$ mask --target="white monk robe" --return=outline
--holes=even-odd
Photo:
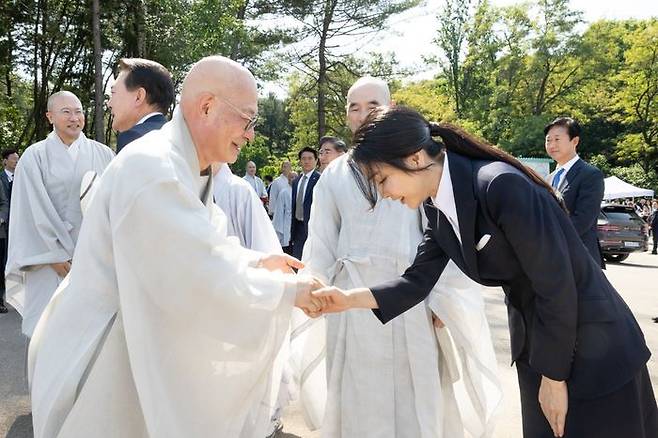
[[[329,438],[389,437],[394,438],[449,438],[490,436],[493,426],[492,417],[502,395],[497,377],[495,357],[485,316],[481,288],[450,262],[432,294],[444,296],[436,311],[440,317],[456,314],[461,317],[447,319],[447,329],[434,330],[428,305],[422,302],[384,326],[370,310],[355,310],[326,316],[326,367],[328,391],[321,436]],[[422,236],[421,213],[389,200],[381,200],[373,210],[359,189],[348,161],[349,155],[333,160],[315,187],[309,226],[309,235],[303,252],[304,272],[314,274],[324,281],[342,288],[370,286],[398,277],[412,262]],[[321,323],[317,323],[307,332],[306,351],[306,377],[312,385],[317,385],[317,357],[322,354],[318,339]],[[308,420],[317,417],[316,406],[305,410]],[[308,393],[302,380],[301,397]],[[451,337],[448,330],[460,334]]]
[[[268,211],[270,215],[274,215],[277,203],[278,196],[285,188],[290,186],[288,179],[285,175],[281,174],[276,178],[273,181],[270,185],[269,192],[269,196]]]
[[[274,207],[274,216],[272,222],[281,246],[286,247],[291,244],[291,232],[292,210],[292,189],[286,178],[286,186],[279,190],[277,194],[276,203]]]
[[[80,186],[83,175],[90,170],[101,174],[114,156],[113,151],[105,145],[85,137],[83,133],[69,146],[65,145],[53,130],[44,140],[27,147],[16,169],[12,192],[12,198],[7,266],[7,299],[23,316],[22,332],[30,337],[39,318],[62,278],[48,265],[68,261],[72,259],[82,220],[80,201]]]
[[[271,221],[264,208],[262,203],[250,185],[244,179],[233,174],[228,165],[224,163],[219,168],[213,179],[213,192],[215,201],[227,218],[227,229],[228,235],[237,237],[243,247],[257,251],[274,254],[283,252]],[[291,398],[289,383],[291,378],[289,368],[284,361],[278,362],[284,367],[282,380],[278,399],[271,416],[276,419],[280,418],[281,411],[289,402]],[[287,337],[280,353],[285,359],[289,354]],[[274,430],[268,430],[266,434],[268,435]],[[294,308],[293,312],[299,310]]]
[[[37,326],[30,344],[28,362],[35,438],[240,437],[264,437],[282,376],[273,375],[276,359],[288,329],[297,286],[296,276],[252,268],[260,254],[241,247],[236,239],[226,235],[226,217],[212,202],[212,190],[201,177],[196,152],[181,112],[176,112],[171,122],[135,141],[140,147],[129,147],[108,166],[87,209],[70,275],[59,287]]]
[[[215,203],[219,206],[227,217],[227,229],[228,235],[237,237],[243,247],[266,253],[282,253],[275,231],[262,203],[248,182],[232,173],[228,165],[223,163],[215,175],[213,183],[214,187],[213,191]]]

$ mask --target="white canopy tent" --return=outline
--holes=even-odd
[[[654,191],[649,189],[644,189],[636,187],[614,176],[612,176],[604,179],[605,184],[604,200],[608,200],[621,198],[638,197],[651,197],[654,195]]]

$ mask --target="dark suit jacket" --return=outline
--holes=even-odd
[[[8,196],[3,187],[0,191],[0,217],[2,224],[0,227],[0,239],[5,239],[7,238],[9,214],[9,201]],[[6,176],[3,170],[2,173]]]
[[[134,126],[126,131],[118,133],[117,138],[117,154],[129,143],[141,137],[150,131],[160,129],[168,120],[161,114],[157,114],[152,116],[143,122]]]
[[[0,216],[3,220],[3,225],[0,229],[0,239],[7,238],[9,217],[10,213],[10,205],[11,199],[12,185],[9,181],[8,177],[3,168],[0,172],[0,194]]]
[[[374,312],[382,322],[386,322],[420,302],[429,293],[451,258],[472,280],[488,286],[501,286],[505,292],[509,318],[512,359],[529,363],[533,370],[552,379],[568,381],[570,395],[577,398],[595,398],[615,391],[632,379],[650,356],[642,332],[629,309],[585,248],[567,215],[547,190],[535,184],[515,168],[503,162],[478,161],[448,152],[450,174],[452,178],[462,245],[458,241],[446,217],[427,202],[425,208],[430,224],[420,245],[414,263],[400,278],[371,289],[380,308]],[[475,245],[486,235],[490,236],[487,244],[478,251]]]
[[[303,206],[303,222],[300,224],[295,218],[297,192],[299,183],[303,174],[299,176],[293,181],[292,188],[292,207],[291,236],[293,247],[299,249],[295,251],[295,256],[301,256],[301,250],[306,240],[308,231],[308,225],[313,197],[313,190],[321,174],[316,170],[311,175],[306,184]]]
[[[603,267],[605,266],[602,256],[597,231],[597,219],[599,215],[604,192],[604,177],[602,171],[579,158],[566,174],[558,188],[562,195],[570,215],[571,220],[582,241],[594,259]],[[555,172],[549,177],[551,181]]]

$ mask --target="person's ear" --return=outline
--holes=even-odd
[[[146,90],[142,87],[140,87],[139,89],[138,87],[135,97],[135,102],[137,105],[141,105],[142,103],[146,102],[146,98],[147,94]]]
[[[208,93],[199,97],[199,106],[202,117],[206,117],[212,112],[214,103],[214,97]]]
[[[580,139],[579,136],[574,137],[571,141],[574,143],[574,147],[577,148],[579,144]]]
[[[413,154],[407,157],[405,161],[407,161],[407,165],[413,169],[418,169],[422,166],[424,165],[423,160],[423,158],[421,154],[421,151],[418,151]]]
[[[48,120],[51,125],[54,125],[53,120],[53,114],[49,111],[47,111],[46,114],[46,116]]]

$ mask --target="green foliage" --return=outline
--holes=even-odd
[[[640,164],[637,163],[626,167],[616,167],[611,169],[611,174],[635,186],[643,188],[652,189],[658,193],[658,173],[655,168],[649,171],[645,171]]]

